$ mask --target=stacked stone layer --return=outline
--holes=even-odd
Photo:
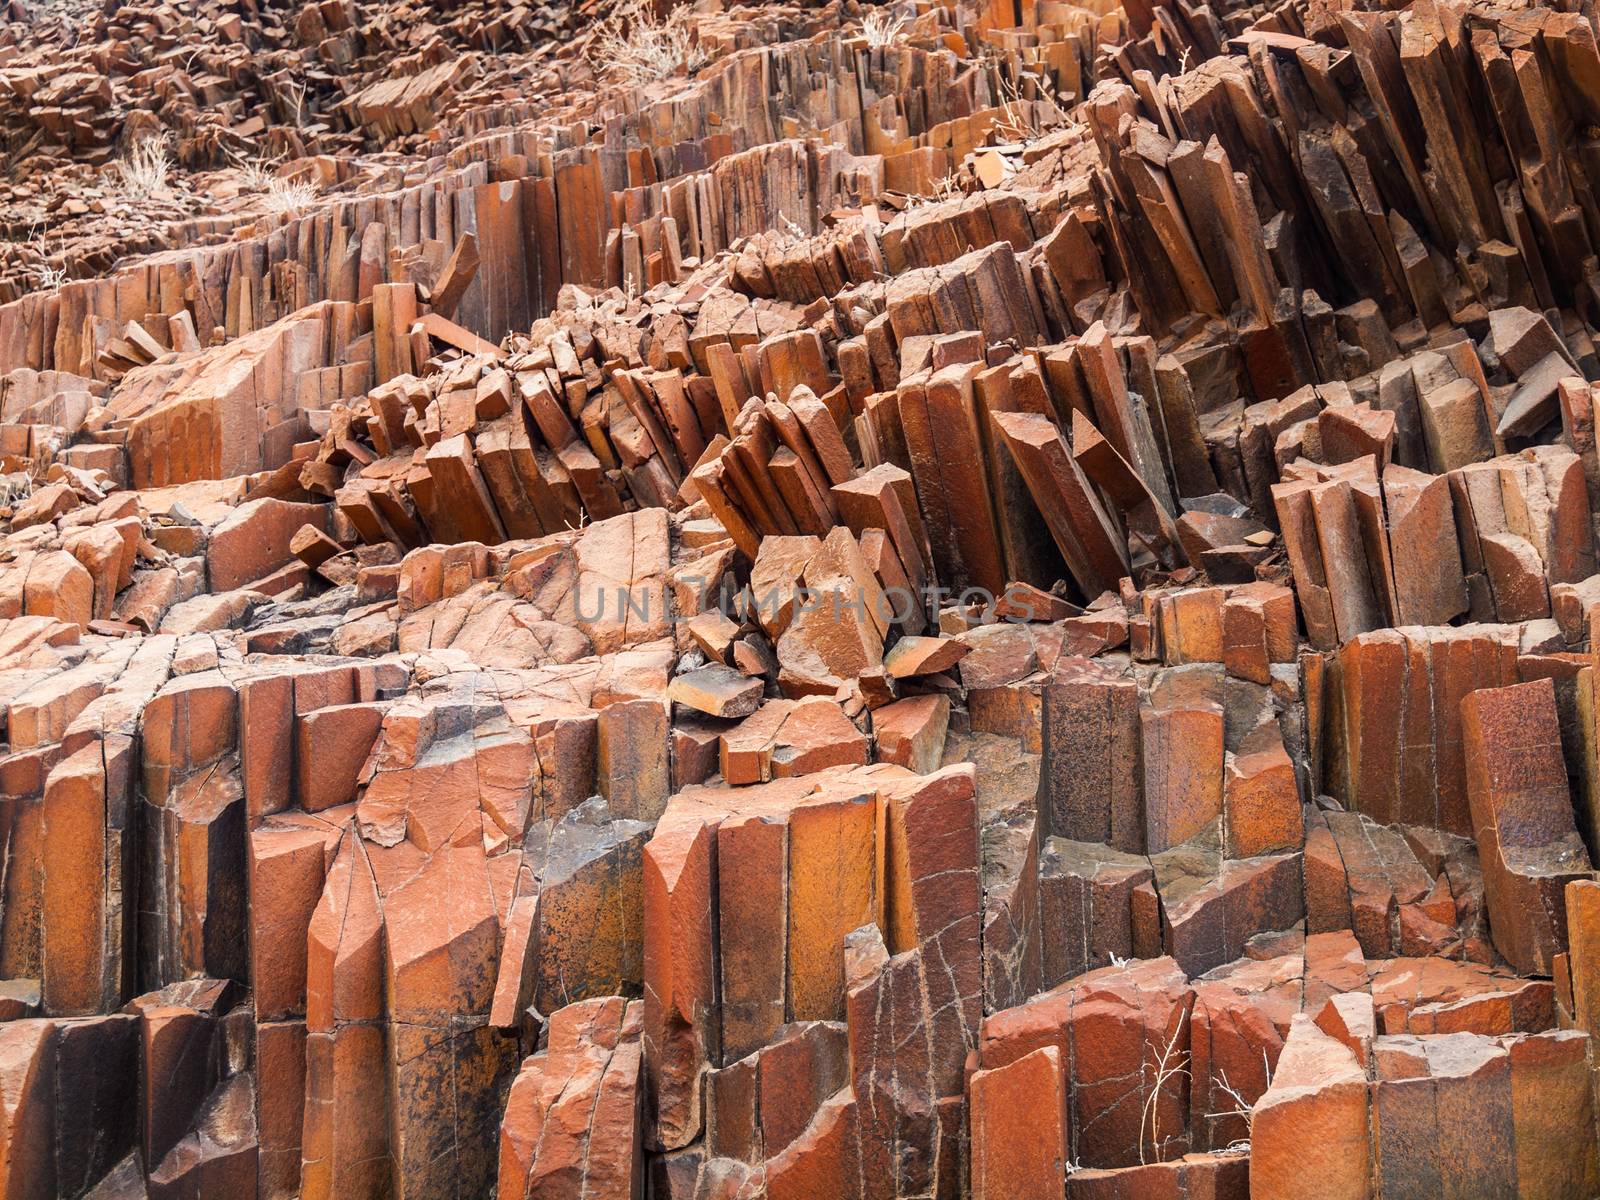
[[[48,149],[71,171],[102,172],[154,123],[176,138],[182,189],[256,137],[322,190],[295,211],[242,206],[152,235],[151,254],[79,253],[64,285],[10,287],[0,311],[0,1197],[894,1200],[1596,1195],[1600,1005],[1600,727],[1597,722],[1600,321],[1600,12],[1491,4],[949,4],[626,11],[609,32],[686,38],[653,80],[602,59],[596,8],[407,4],[313,3],[290,15],[141,5],[84,17],[76,42],[8,10],[0,41],[0,146],[14,175]]]

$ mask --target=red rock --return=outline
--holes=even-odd
[[[897,679],[942,673],[953,667],[971,652],[971,647],[953,638],[939,637],[908,637],[900,638],[884,659],[884,666],[889,675]]]
[[[1318,1030],[1307,1015],[1296,1015],[1269,1088],[1253,1108],[1251,1124],[1251,1196],[1302,1196],[1306,1178],[1316,1178],[1319,1190],[1329,1197],[1367,1197],[1374,1193],[1369,1174],[1369,1113],[1366,1076],[1350,1050]]]
[[[1016,1007],[984,1018],[980,1040],[980,1064],[985,1070],[1003,1066],[1043,1046],[1055,1045],[1065,1053],[1074,1045],[1091,1052],[1071,1078],[1066,1101],[1078,1165],[1127,1166],[1138,1162],[1141,1144],[1148,1158],[1153,1150],[1169,1151],[1186,1141],[1186,1109],[1176,1076],[1160,1074],[1161,1059],[1168,1046],[1167,1067],[1176,1067],[1187,1053],[1189,1035],[1188,1002],[1183,974],[1170,959],[1157,959],[1094,971]],[[1148,1111],[1152,1094],[1156,1096],[1154,1130]]]
[[[920,774],[927,774],[937,769],[942,757],[950,712],[950,700],[945,696],[930,695],[911,697],[881,707],[873,711],[872,726],[879,761],[896,763]]]
[[[208,539],[205,553],[207,577],[212,591],[221,592],[243,587],[270,574],[295,557],[290,544],[301,527],[308,524],[322,532],[328,529],[328,511],[325,506],[302,504],[267,498],[241,505],[213,528]]]
[[[1300,801],[1292,764],[1280,741],[1265,750],[1243,755],[1227,755],[1223,806],[1226,852],[1229,858],[1244,858],[1298,847],[1304,840]]]
[[[958,643],[967,649],[959,664],[962,685],[969,689],[993,688],[1016,682],[1030,675],[1040,665],[1034,638],[1029,626],[1016,624],[982,625],[959,635]]]
[[[818,695],[795,701],[769,702],[748,719],[723,735],[720,753],[723,778],[732,785],[805,775],[835,766],[864,764],[868,756],[868,742],[834,702]]]
[[[1219,1200],[1242,1200],[1249,1195],[1248,1157],[1238,1152],[1217,1154],[1189,1154],[1171,1162],[1104,1170],[1089,1168],[1074,1172],[1068,1177],[1066,1193],[1070,1200],[1113,1200],[1130,1195],[1183,1198],[1215,1197]]]
[[[9,1022],[0,1027],[0,1149],[0,1182],[5,1182],[6,1194],[29,1200],[44,1200],[57,1194],[54,1156],[56,1083],[50,1060],[57,1028],[51,1021],[41,1020]]]
[[[1567,884],[1565,892],[1569,952],[1568,957],[1573,1015],[1577,1026],[1593,1038],[1600,1034],[1600,884],[1592,880],[1574,880]]]
[[[783,1026],[763,1048],[707,1077],[707,1150],[715,1158],[731,1158],[754,1164],[774,1159],[803,1136],[826,1102],[848,1082],[848,1046],[844,1029],[832,1022],[803,1022]]]
[[[1592,642],[1600,465],[1593,410],[1591,148],[1600,90],[1589,14],[1560,6],[1233,6],[966,7],[884,23],[851,7],[639,11],[408,0],[377,26],[336,3],[267,12],[206,1],[6,20],[7,229],[51,215],[49,234],[0,256],[0,1192],[80,1197],[597,1195],[666,1200],[929,1200],[991,1193],[1210,1200],[1255,1195],[1589,1195],[1597,1186],[1589,1040],[1600,1023]],[[249,142],[282,157],[270,195],[225,159]],[[627,60],[658,37],[692,58],[653,82]],[[160,157],[168,186],[143,189],[137,160]]]
[[[297,791],[301,806],[308,812],[316,812],[355,801],[358,777],[378,736],[385,708],[382,704],[332,705],[302,713],[297,719],[295,759],[298,774]]]
[[[1514,1173],[1519,1194],[1545,1196],[1576,1194],[1599,1187],[1595,1147],[1588,1139],[1568,1137],[1569,1119],[1573,1113],[1580,1127],[1592,1119],[1593,1099],[1586,1068],[1585,1037],[1581,1031],[1563,1030],[1505,1039],[1510,1061],[1510,1083],[1514,1141]]]
[[[780,681],[787,695],[832,694],[845,680],[883,661],[884,604],[880,589],[861,556],[859,548],[847,529],[837,528],[805,564],[803,578],[806,592],[795,605],[793,618],[777,641]],[[757,591],[758,606],[766,599]]]
[[[1374,1045],[1376,1082],[1373,1088],[1374,1129],[1380,1184],[1387,1191],[1429,1186],[1442,1193],[1486,1181],[1499,1191],[1516,1191],[1510,1059],[1504,1045],[1466,1032],[1431,1038],[1379,1038]]]
[[[1044,688],[1043,747],[1040,805],[1049,833],[1081,841],[1102,841],[1127,852],[1143,852],[1145,845],[1139,753],[1138,690],[1134,681],[1105,666],[1079,658],[1061,658],[1048,685]]]
[[[640,1155],[640,1005],[616,997],[586,1001],[551,1014],[548,1049],[526,1059],[511,1086],[501,1126],[497,1197],[612,1195],[620,1197],[638,1195],[643,1187],[643,1165]]]
[[[1050,987],[1094,969],[1109,965],[1114,959],[1134,957],[1132,893],[1139,886],[1153,879],[1148,858],[1126,854],[1095,844],[1050,837],[1041,851],[1038,883],[1043,982]]]
[[[760,705],[763,691],[763,680],[748,678],[739,672],[720,664],[712,664],[674,677],[668,689],[668,699],[693,710],[717,718],[736,719],[748,716]]]
[[[1194,703],[1176,702],[1171,706],[1141,708],[1140,715],[1144,763],[1143,782],[1146,846],[1153,853],[1184,843],[1223,813],[1224,728],[1222,711],[1217,704],[1200,699]]]
[[[770,1200],[803,1200],[817,1196],[853,1196],[858,1194],[861,1177],[856,1102],[848,1090],[842,1090],[825,1104],[805,1133],[768,1162],[765,1183]]]
[[[22,611],[30,616],[51,617],[64,623],[86,627],[95,615],[95,588],[93,576],[68,551],[49,551],[35,556],[27,567],[22,584]]]
[[[16,530],[51,521],[79,506],[81,502],[76,492],[66,484],[50,484],[36,490],[17,506],[12,517],[12,528]]]
[[[1066,1083],[1058,1048],[1046,1045],[1001,1068],[973,1073],[970,1082],[973,1148],[972,1189],[974,1200],[1004,1197],[1019,1200],[1055,1200],[1063,1194],[1068,1157],[1068,1132],[1064,1102]]]
[[[1548,972],[1551,957],[1567,948],[1563,890],[1569,880],[1593,875],[1588,855],[1576,830],[1567,787],[1552,685],[1547,679],[1527,684],[1473,692],[1461,702],[1468,785],[1495,947],[1520,969],[1532,974]]]

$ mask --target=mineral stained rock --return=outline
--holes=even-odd
[[[1594,1074],[1600,1065],[1600,350],[1600,8],[1503,0],[1051,3],[324,0],[307,5],[0,0],[0,1200],[1088,1200],[1600,1195]]]

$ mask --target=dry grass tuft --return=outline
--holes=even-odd
[[[262,157],[252,159],[236,158],[236,166],[240,174],[243,187],[252,192],[266,192],[277,177],[276,162]]]
[[[882,49],[891,45],[900,38],[906,22],[905,18],[891,13],[884,9],[878,9],[867,15],[862,22],[863,33],[870,49]]]
[[[172,165],[172,159],[164,137],[154,136],[139,141],[126,156],[116,162],[121,188],[126,198],[133,201],[147,200],[169,191],[169,181]]]
[[[267,185],[263,199],[263,206],[269,213],[296,215],[309,208],[317,199],[320,193],[317,184],[307,179],[289,180],[275,175]]]
[[[645,0],[629,0],[597,26],[591,52],[593,64],[597,72],[634,85],[642,85],[678,74],[692,75],[708,61],[706,55],[694,41],[690,7],[678,6],[663,21]]]
[[[1249,1153],[1253,1134],[1253,1106],[1238,1089],[1231,1084],[1225,1071],[1221,1071],[1216,1082],[1220,1090],[1235,1102],[1235,1108],[1212,1114],[1216,1116],[1237,1116],[1243,1119],[1246,1126],[1246,1137],[1232,1142],[1225,1149],[1229,1151]],[[1272,1069],[1264,1048],[1262,1052],[1264,1074],[1266,1085],[1263,1091],[1270,1089],[1272,1081]]]
[[[40,262],[31,270],[40,291],[53,291],[58,289],[67,281],[68,273],[65,265],[59,266],[52,265],[49,259],[49,251],[43,233],[35,234],[29,248]]]
[[[1187,1064],[1189,1050],[1177,1051],[1177,1044],[1189,1014],[1189,1007],[1182,1007],[1167,1043],[1157,1059],[1153,1085],[1142,1109],[1139,1147],[1140,1163],[1146,1163],[1145,1153],[1146,1133],[1148,1129],[1148,1142],[1160,1161],[1161,1137],[1159,1129],[1159,1106],[1161,1096],[1168,1083],[1180,1076],[1190,1076]]]
[[[245,190],[263,194],[262,206],[268,213],[297,215],[311,206],[319,197],[320,189],[315,181],[303,178],[294,180],[286,179],[279,171],[279,160],[258,157],[250,160],[239,159],[236,164]]]

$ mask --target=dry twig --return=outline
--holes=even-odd
[[[1159,1123],[1159,1099],[1167,1083],[1178,1076],[1189,1076],[1187,1065],[1178,1065],[1173,1058],[1179,1039],[1190,1011],[1186,1006],[1179,1009],[1179,1016],[1168,1042],[1157,1059],[1155,1080],[1141,1112],[1141,1123],[1139,1147],[1141,1165],[1145,1163],[1145,1130],[1149,1128],[1149,1141],[1159,1160],[1160,1146]],[[1189,1053],[1186,1048],[1178,1058],[1186,1059]]]

